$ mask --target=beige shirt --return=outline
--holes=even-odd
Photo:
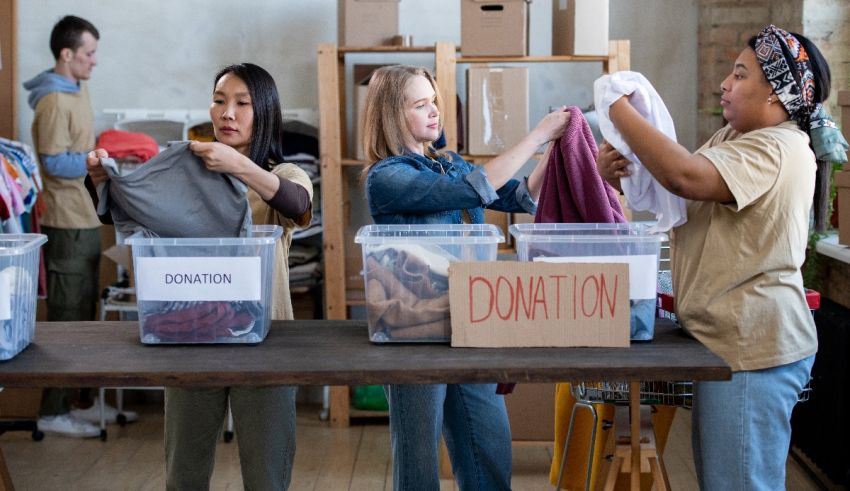
[[[284,217],[268,205],[256,192],[249,188],[248,195],[254,225],[281,225],[284,230],[283,235],[275,245],[275,267],[273,279],[272,304],[271,319],[276,320],[290,320],[294,318],[291,302],[289,286],[288,252],[291,244],[293,229],[307,226],[312,220],[312,209],[308,211],[296,220]],[[294,164],[280,164],[272,169],[273,174],[293,182],[305,188],[311,200],[313,196],[313,188],[310,178],[304,171]]]
[[[672,267],[678,318],[687,330],[730,365],[734,371],[762,369],[795,362],[817,352],[816,330],[805,299],[800,268],[804,260],[815,179],[816,165],[807,135],[792,121],[776,126],[740,134],[728,126],[717,132],[698,152],[712,162],[718,170],[735,198],[731,204],[697,201],[688,202],[688,223],[674,229]]]
[[[32,129],[33,141],[38,154],[56,155],[66,152],[88,152],[94,149],[93,116],[87,86],[81,81],[79,93],[53,92],[41,98],[36,105]],[[50,227],[68,229],[87,229],[99,227],[100,223],[98,219],[90,197],[84,186],[84,176],[76,178],[64,178],[52,176],[44,171],[44,167],[40,169],[44,184],[43,195],[46,211],[42,219],[42,225]]]

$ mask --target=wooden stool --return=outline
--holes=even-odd
[[[587,387],[581,386],[574,394],[576,401],[572,411],[555,490],[560,489],[568,455],[569,444],[573,431],[577,410],[584,409],[588,410],[593,418],[584,489],[588,491],[595,489],[614,490],[620,474],[627,474],[629,478],[629,490],[634,491],[641,491],[641,473],[650,474],[657,490],[669,490],[669,483],[665,468],[657,447],[652,420],[652,406],[641,405],[641,382],[630,381],[627,388],[622,384],[602,385]],[[613,423],[613,431],[608,432],[603,445],[605,459],[599,459],[595,456],[596,430],[599,416],[593,402],[607,402],[620,401],[614,406]],[[599,476],[605,476],[605,480],[592,481],[595,461],[601,466],[598,470]],[[629,405],[622,405],[627,400]]]
[[[654,432],[651,421],[650,406],[641,406],[639,412],[639,421],[632,420],[630,425],[626,407],[616,407],[615,420],[616,443],[612,459],[602,489],[606,491],[612,491],[620,474],[631,474],[632,466],[635,462],[639,462],[640,473],[651,473],[656,491],[666,491],[670,489],[667,473],[661,457],[657,451]],[[639,442],[634,446],[631,437],[632,431],[635,424],[639,424]],[[638,459],[634,454],[637,448]]]

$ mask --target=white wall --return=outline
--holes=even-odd
[[[250,61],[265,67],[275,77],[285,107],[317,107],[316,46],[321,42],[336,42],[336,0],[244,0],[236,4],[219,0],[126,0],[122,1],[86,0],[18,0],[18,74],[20,83],[54,64],[47,44],[51,27],[63,14],[79,15],[93,22],[100,30],[99,61],[89,86],[96,115],[106,108],[207,108],[213,74],[227,63]],[[692,149],[695,145],[697,0],[611,0],[611,38],[631,38],[632,69],[642,71],[656,86],[672,112],[682,143]],[[530,104],[532,124],[544,115],[550,105],[562,104],[587,106],[592,100],[591,85],[602,66],[548,64],[531,66]],[[402,33],[412,35],[416,45],[430,44],[438,40],[460,41],[460,0],[402,0],[400,11]],[[531,4],[531,54],[550,53],[550,0],[534,0]],[[18,114],[21,140],[29,141],[32,112],[26,103],[27,91],[19,90]],[[382,62],[381,56],[365,55],[351,58],[361,63]],[[412,55],[400,61],[427,64],[430,58]],[[108,123],[107,119],[98,118],[99,128]]]

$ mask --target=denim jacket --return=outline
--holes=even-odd
[[[371,216],[376,224],[462,224],[462,210],[467,210],[473,224],[484,223],[484,208],[507,212],[527,212],[534,215],[537,206],[529,193],[526,180],[511,179],[497,191],[486,178],[486,171],[465,161],[457,153],[448,152],[436,162],[425,156],[412,153],[389,157],[378,162],[370,169],[366,182],[366,192]]]

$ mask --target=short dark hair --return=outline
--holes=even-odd
[[[59,58],[62,49],[67,48],[75,50],[82,45],[82,36],[84,32],[89,32],[95,39],[99,39],[99,33],[93,24],[86,20],[75,16],[69,15],[64,17],[54,25],[50,38],[50,47],[55,59]]]
[[[821,103],[828,99],[831,88],[831,73],[829,65],[822,53],[812,41],[803,35],[792,32],[788,32],[798,40],[807,53],[812,69],[814,80],[814,103]],[[758,36],[752,36],[747,43],[750,48],[755,50],[757,40]],[[789,66],[793,66],[793,60],[788,52],[783,48],[783,53]],[[796,75],[796,71],[792,69],[792,74]]]
[[[231,73],[240,78],[247,86],[252,103],[254,115],[252,129],[252,136],[249,154],[249,158],[263,169],[269,170],[269,159],[280,164],[283,160],[283,126],[281,105],[275,82],[271,75],[264,69],[257,65],[249,63],[241,63],[227,66],[217,73],[214,82],[214,87],[224,75]]]

